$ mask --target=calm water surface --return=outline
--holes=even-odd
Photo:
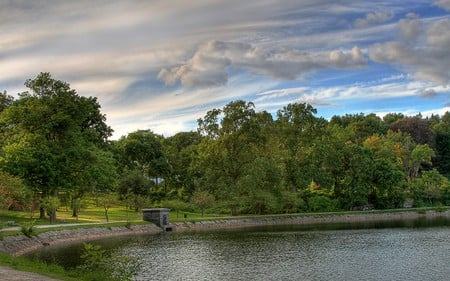
[[[328,230],[306,229],[297,227],[269,228],[257,228],[235,231],[184,233],[185,234],[169,233],[163,235],[111,240],[100,242],[105,248],[113,248],[119,252],[139,258],[145,267],[136,280],[359,280],[450,280],[450,226],[446,226],[419,228],[413,227]],[[69,248],[41,253],[41,258],[71,261],[79,248]]]

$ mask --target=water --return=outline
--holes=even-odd
[[[257,228],[241,230],[188,233],[169,233],[162,235],[111,240],[99,242],[106,248],[111,248],[138,258],[142,261],[144,268],[136,280],[359,280],[450,280],[450,226],[421,227],[346,229],[328,230],[313,228],[308,229],[297,227]],[[79,246],[57,251],[41,252],[41,258],[52,256],[54,260],[67,260],[64,254],[74,254],[73,250]]]

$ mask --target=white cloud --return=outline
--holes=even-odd
[[[357,66],[365,66],[367,62],[361,51],[358,47],[357,48],[356,46],[352,48],[351,52],[347,53],[345,53],[341,51],[332,51],[330,54],[330,60],[333,66],[337,68],[353,68]]]
[[[420,91],[419,92],[419,96],[425,98],[433,98],[437,96],[437,94],[435,90],[433,89],[424,89]]]
[[[379,11],[375,12],[371,12],[367,14],[364,18],[360,18],[355,20],[355,26],[358,28],[365,28],[374,25],[387,22],[391,20],[392,19],[394,15],[392,12],[382,11]]]
[[[256,74],[268,76],[275,79],[291,80],[300,79],[306,75],[314,72],[318,70],[332,67],[339,68],[349,68],[362,67],[367,63],[361,51],[358,47],[354,47],[350,52],[334,51],[328,54],[324,53],[310,53],[302,52],[296,49],[273,49],[269,50],[238,42],[209,41],[205,44],[200,46],[192,57],[184,64],[169,69],[163,68],[159,73],[158,78],[162,80],[167,84],[172,85],[178,81],[187,86],[209,87],[223,85],[227,83],[228,78],[228,68],[233,67],[246,69]]]
[[[416,14],[410,13],[409,12],[406,19],[401,19],[398,24],[398,26],[402,34],[407,40],[411,40],[415,39],[421,34],[422,30],[422,23]]]
[[[425,30],[423,34],[425,40],[413,44],[406,44],[401,41],[391,42],[376,44],[371,48],[369,53],[371,59],[378,62],[394,64],[403,67],[417,78],[427,81],[432,81],[437,84],[446,85],[450,85],[450,31],[450,19],[442,19],[431,23]]]
[[[450,0],[438,0],[433,3],[435,4],[433,5],[438,6],[448,11],[450,11]]]

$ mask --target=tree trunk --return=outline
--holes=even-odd
[[[72,204],[71,202],[72,208],[72,217],[78,218],[78,203],[76,198],[72,198]]]
[[[54,224],[56,221],[56,208],[54,208],[51,210],[50,217],[50,224]]]
[[[41,205],[39,209],[40,213],[40,219],[45,219],[46,217],[46,215],[45,208],[42,206]]]
[[[108,208],[105,207],[104,210],[105,210],[105,214],[106,222],[109,222]]]
[[[39,218],[43,220],[46,219],[46,211],[44,206],[43,205],[45,201],[45,199],[47,195],[45,192],[42,192],[40,196],[41,198],[39,202],[39,210],[40,214]]]

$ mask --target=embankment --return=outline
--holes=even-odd
[[[392,212],[388,213],[365,212],[361,213],[325,214],[313,215],[315,214],[286,216],[266,216],[258,218],[253,217],[251,218],[227,219],[221,220],[212,220],[196,222],[180,222],[174,224],[174,231],[178,232],[191,231],[211,230],[216,229],[225,229],[242,228],[260,226],[297,225],[343,224],[373,223],[380,222],[412,221],[420,219],[428,219],[445,218],[450,221],[450,209],[442,212],[430,211],[423,212],[409,211]]]
[[[98,227],[82,229],[59,230],[45,232],[30,238],[24,235],[8,236],[4,238],[0,243],[0,251],[7,253],[13,256],[18,256],[26,254],[47,246],[51,246],[62,245],[71,243],[95,240],[115,237],[150,234],[157,234],[162,232],[161,228],[151,224],[146,225],[138,225],[130,227],[121,226],[115,227]]]
[[[404,211],[385,213],[372,212],[332,214],[325,214],[289,215],[291,216],[280,215],[243,218],[208,220],[196,222],[178,222],[173,224],[172,230],[176,232],[199,231],[209,230],[232,229],[260,226],[299,225],[316,225],[325,224],[354,223],[370,223],[404,221],[413,221],[419,219],[427,219],[431,220],[439,218],[444,218],[450,221],[450,210],[440,212],[432,211],[421,212],[413,211]],[[151,224],[145,225],[138,225],[130,227],[99,227],[84,229],[78,229],[55,231],[49,231],[29,238],[24,235],[10,236],[4,238],[0,243],[0,250],[14,256],[18,256],[35,251],[43,247],[61,245],[71,243],[125,236],[158,234],[162,232],[161,228]]]

